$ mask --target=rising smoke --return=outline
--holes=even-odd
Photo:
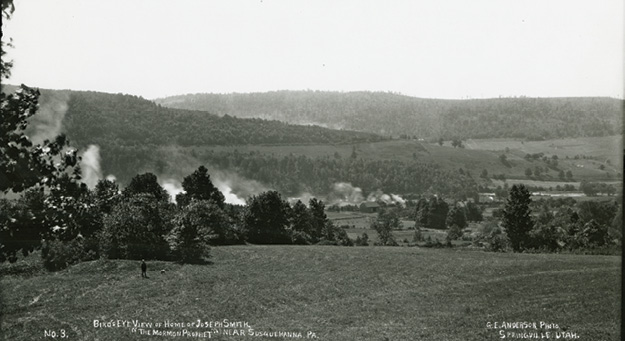
[[[103,177],[100,165],[101,159],[99,151],[100,151],[99,146],[95,145],[89,145],[87,149],[81,156],[82,158],[80,164],[82,180],[88,187],[92,189],[96,186],[98,181]],[[115,181],[116,177],[110,174],[105,178],[110,181]]]
[[[30,118],[28,128],[26,132],[34,144],[40,144],[45,140],[52,140],[62,132],[62,122],[68,108],[69,94],[66,92],[55,91],[50,93],[45,92],[41,95],[39,108],[36,114]]]
[[[183,193],[184,191],[181,185],[180,181],[179,181],[175,179],[167,179],[163,181],[162,181],[161,185],[167,192],[170,196],[172,202],[176,203],[176,197],[179,193]]]
[[[219,190],[224,195],[226,203],[237,205],[245,205],[247,199],[268,190],[268,188],[257,181],[248,179],[232,172],[226,172],[219,170],[209,168],[209,172],[212,182]],[[168,178],[160,183],[169,194],[175,203],[175,196],[180,193],[184,192],[181,182],[173,178]]]
[[[82,174],[82,181],[90,188],[95,188],[96,184],[102,177],[100,166],[100,160],[99,147],[96,145],[89,145],[86,151],[82,155],[82,159],[80,163]]]
[[[340,182],[333,184],[330,192],[326,195],[316,195],[306,192],[294,197],[288,198],[288,201],[292,204],[299,200],[306,204],[312,198],[317,198],[325,202],[327,206],[337,206],[341,207],[349,205],[358,205],[365,201],[372,202],[383,202],[387,204],[393,204],[403,206],[405,206],[405,201],[401,196],[394,194],[386,194],[380,190],[370,193],[365,199],[361,188],[353,186],[351,183]]]

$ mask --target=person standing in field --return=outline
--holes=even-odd
[[[145,260],[142,260],[141,264],[142,278],[148,278],[147,275],[147,263],[146,265]]]

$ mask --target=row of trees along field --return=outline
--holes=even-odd
[[[395,136],[405,135],[418,137],[434,141],[441,137],[447,140],[454,138],[508,138],[545,139],[588,136],[604,136],[622,133],[622,100],[609,98],[511,98],[456,100],[428,99],[417,98],[386,92],[364,92],[276,91],[276,92],[244,94],[194,94],[175,96],[157,100],[162,105],[174,108],[198,110],[208,110],[219,115],[230,115],[240,117],[264,117],[292,123],[306,124],[313,122],[329,126]]]
[[[1,246],[0,261],[15,261],[19,252],[26,255],[39,248],[47,269],[59,269],[75,262],[100,258],[123,259],[159,259],[186,262],[201,262],[208,256],[209,246],[249,242],[259,244],[308,244],[317,243],[350,245],[351,241],[344,230],[335,226],[326,216],[324,203],[316,199],[311,199],[308,207],[299,201],[292,206],[275,191],[269,191],[250,198],[245,206],[234,206],[225,203],[223,194],[213,185],[205,167],[201,166],[192,174],[184,178],[183,185],[185,192],[176,196],[177,204],[171,203],[168,194],[158,183],[155,174],[147,173],[135,176],[127,187],[120,191],[117,183],[101,179],[93,191],[65,174],[49,192],[38,186],[27,191],[17,200],[0,199],[0,221],[4,227],[0,233]]]
[[[610,254],[620,253],[622,242],[622,195],[613,200],[600,201],[594,200],[577,201],[572,198],[553,198],[532,200],[528,190],[524,185],[514,185],[509,191],[506,202],[494,212],[493,216],[485,219],[482,214],[482,207],[471,202],[451,202],[440,197],[421,198],[416,202],[408,202],[405,208],[383,207],[369,227],[378,233],[378,245],[397,246],[393,231],[402,229],[402,219],[415,219],[413,245],[428,246],[452,246],[451,241],[459,239],[466,243],[491,251],[535,252],[560,252]],[[446,231],[445,245],[439,240],[424,239],[426,230],[437,230]],[[368,236],[364,234],[355,241],[355,245],[367,245]]]
[[[510,189],[503,207],[495,210],[490,218],[468,237],[476,246],[481,246],[493,251],[539,252],[619,253],[622,243],[623,203],[621,194],[612,200],[588,200],[578,201],[572,198],[543,198],[533,201],[527,187],[523,185],[513,185]]]

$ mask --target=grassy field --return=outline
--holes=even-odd
[[[609,159],[615,164],[619,164],[623,161],[620,156],[623,150],[623,142],[621,134],[616,136],[598,137],[590,137],[548,140],[540,141],[526,141],[519,139],[472,139],[465,142],[467,149],[482,150],[503,151],[507,148],[510,150],[517,150],[525,154],[530,154],[542,152],[549,155],[557,155],[562,159],[568,157],[573,158],[577,155],[581,155],[596,157],[602,159]]]
[[[597,181],[619,181],[622,170],[621,150],[621,136],[539,141],[526,141],[507,139],[467,140],[465,148],[452,148],[447,141],[442,147],[437,144],[421,142],[414,140],[396,140],[350,145],[300,145],[278,146],[222,146],[200,147],[163,147],[159,149],[163,159],[168,161],[168,168],[178,171],[182,165],[199,163],[190,156],[193,152],[199,154],[209,151],[238,151],[242,153],[256,152],[282,157],[290,154],[297,155],[305,155],[309,157],[337,156],[349,158],[354,146],[358,156],[365,159],[379,160],[388,159],[405,161],[416,160],[429,163],[434,163],[447,170],[456,171],[461,168],[472,173],[477,178],[485,168],[490,175],[504,174],[506,178],[525,179],[525,171],[528,167],[533,170],[538,166],[544,169],[542,179],[549,181],[558,181],[558,171],[548,169],[543,161],[529,161],[524,159],[525,154],[542,152],[548,156],[557,155],[559,159],[559,169],[572,172],[575,183],[583,179]],[[510,167],[503,164],[499,159],[500,154],[506,154]],[[587,159],[574,159],[575,155],[591,157]]]
[[[213,248],[212,263],[207,265],[182,265],[164,262],[149,262],[149,279],[141,279],[138,261],[96,261],[83,263],[56,273],[40,273],[27,277],[12,275],[2,277],[2,332],[7,340],[51,339],[52,331],[57,337],[64,332],[68,340],[138,340],[177,339],[171,336],[140,335],[141,331],[132,327],[133,320],[154,325],[139,329],[178,332],[212,331],[211,340],[280,339],[286,338],[255,336],[255,333],[283,331],[326,340],[500,340],[500,332],[538,332],[542,330],[488,328],[487,324],[519,321],[556,324],[559,328],[549,330],[554,340],[557,332],[575,333],[582,340],[620,340],[620,257],[536,254],[502,254],[456,249],[431,249],[399,247],[267,246],[234,246]],[[232,329],[224,326],[187,327],[187,323],[221,321],[237,322]],[[180,323],[184,326],[163,326],[166,321]],[[234,330],[243,330],[246,336],[232,335]],[[94,326],[94,319],[105,326]],[[113,320],[116,326],[106,326]]]

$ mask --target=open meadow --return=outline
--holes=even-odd
[[[137,340],[174,339],[192,334],[216,340],[287,339],[294,336],[322,340],[499,340],[502,333],[539,333],[550,332],[550,338],[594,340],[620,340],[620,257],[547,254],[488,253],[463,249],[427,249],[415,247],[253,246],[213,247],[211,263],[203,265],[183,265],[167,262],[148,262],[148,280],[140,277],[139,262],[126,260],[85,262],[55,273],[38,272],[28,275],[5,275],[0,281],[2,289],[2,331],[7,340],[51,339],[51,335],[65,335],[67,340]],[[502,322],[528,322],[530,329],[501,329]]]

